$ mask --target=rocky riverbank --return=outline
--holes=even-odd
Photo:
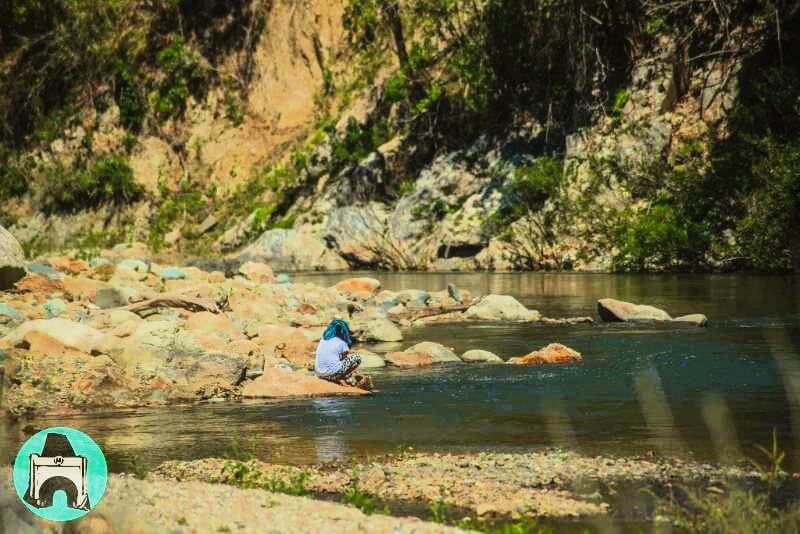
[[[518,520],[522,518],[572,518],[623,517],[650,522],[652,509],[647,503],[652,498],[641,489],[662,493],[671,485],[713,488],[732,482],[745,482],[756,478],[756,473],[733,467],[724,468],[673,459],[590,457],[562,450],[548,450],[528,453],[426,454],[407,452],[381,459],[353,464],[328,464],[309,467],[300,467],[252,461],[208,459],[185,462],[166,462],[150,474],[149,478],[185,481],[205,481],[247,487],[302,489],[306,493],[350,502],[354,494],[364,495],[395,510],[416,510],[425,518],[433,506],[448,510],[449,519],[458,520],[467,517],[472,521],[485,522]]]
[[[4,411],[14,416],[114,407],[132,407],[213,399],[272,398],[318,395],[365,394],[363,390],[339,386],[313,377],[312,371],[315,346],[326,324],[335,316],[349,320],[367,369],[389,365],[412,367],[462,362],[503,362],[498,356],[486,351],[468,351],[462,356],[437,343],[425,342],[402,348],[403,334],[416,325],[439,321],[507,321],[548,324],[594,321],[590,318],[550,319],[505,295],[474,296],[452,284],[439,291],[406,290],[394,292],[383,289],[378,279],[350,277],[329,288],[309,283],[294,283],[287,274],[275,274],[268,263],[246,262],[226,272],[187,266],[162,265],[148,259],[137,246],[124,246],[87,260],[66,256],[40,258],[26,263],[20,254],[7,254],[4,289],[0,294],[0,353],[4,378],[2,401]],[[366,350],[370,343],[393,342],[400,350],[379,356]],[[9,250],[20,250],[10,236],[3,236]],[[518,363],[548,363],[548,357]]]
[[[185,533],[226,532],[249,533],[276,532],[318,532],[343,533],[354,532],[413,534],[459,532],[458,529],[413,518],[401,518],[378,515],[369,516],[356,508],[330,502],[323,502],[301,497],[271,493],[256,489],[246,490],[199,482],[178,482],[162,480],[137,480],[131,477],[110,475],[106,492],[101,502],[90,514],[77,521],[59,524],[37,520],[18,500],[6,470],[0,474],[3,490],[0,501],[4,532],[64,534],[72,533],[89,534],[105,534],[129,532],[146,533],[180,532]]]

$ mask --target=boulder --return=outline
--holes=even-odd
[[[94,302],[100,309],[107,309],[119,307],[129,304],[126,296],[119,288],[113,287],[101,287],[96,289]]]
[[[56,354],[61,354],[69,352],[91,353],[103,337],[102,333],[86,325],[61,318],[52,318],[29,321],[24,323],[8,334],[4,340],[9,346],[26,348],[37,353]]]
[[[343,270],[348,267],[347,263],[334,252],[328,249],[320,238],[312,234],[291,229],[272,229],[266,231],[254,242],[243,250],[238,259],[242,262],[252,261],[270,263],[273,267],[283,270],[303,271],[308,270]]]
[[[422,353],[402,351],[403,352],[393,352],[386,354],[385,359],[386,363],[394,366],[403,367],[419,367],[428,366],[433,363],[431,353]]]
[[[165,280],[183,280],[187,278],[186,274],[183,270],[175,266],[171,266],[161,269],[159,273],[160,277]]]
[[[391,321],[384,317],[372,316],[364,317],[358,316],[352,320],[350,325],[353,334],[355,338],[362,342],[386,342],[401,341],[403,338],[402,333],[398,327]]]
[[[141,273],[145,273],[149,272],[149,265],[145,262],[139,259],[132,258],[128,258],[123,260],[118,263],[118,267],[121,267],[134,270]]]
[[[441,363],[461,362],[461,359],[451,350],[438,343],[432,342],[422,342],[406,349],[406,352],[426,354],[430,355],[432,364]]]
[[[364,395],[369,393],[357,388],[343,386],[300,372],[292,372],[288,370],[273,368],[267,368],[262,375],[254,380],[246,382],[242,388],[242,397],[247,398],[276,398],[345,395]]]
[[[59,316],[65,311],[66,307],[66,303],[61,299],[55,298],[57,299],[51,299],[46,302],[43,307],[45,311],[47,318],[54,318]]]
[[[466,362],[482,362],[501,363],[503,360],[492,352],[476,349],[465,351],[461,356],[461,359]]]
[[[50,264],[55,270],[60,272],[74,275],[89,270],[89,264],[83,260],[60,256],[62,257],[52,257],[48,260]]]
[[[303,367],[312,367],[314,363],[317,341],[307,336],[307,330],[288,326],[262,325],[256,329],[256,337],[251,340],[259,345],[265,355],[284,358],[296,366]]]
[[[698,326],[705,327],[708,323],[707,317],[703,314],[690,314],[688,315],[681,316],[673,319],[674,322],[678,322],[692,324]]]
[[[464,312],[464,316],[469,319],[504,321],[536,321],[540,319],[540,315],[538,311],[528,309],[511,296],[491,294],[481,298],[479,302],[471,306]]]
[[[382,357],[370,351],[359,349],[355,351],[361,356],[362,360],[359,369],[363,369],[380,368],[384,367],[386,363]]]
[[[21,246],[13,236],[4,228],[0,225],[0,290],[7,290],[12,288],[16,282],[22,279],[26,275],[25,266],[25,259],[24,252]]]
[[[372,202],[365,206],[347,206],[333,209],[329,211],[327,221],[321,235],[325,242],[330,246],[353,267],[375,266],[381,263],[380,252],[383,247],[383,230],[387,217],[387,208],[383,203]]]
[[[597,305],[598,313],[603,321],[608,322],[661,321],[671,321],[670,315],[664,311],[655,307],[647,305],[640,305],[609,298],[599,299]]]
[[[401,303],[396,293],[387,290],[383,290],[378,293],[375,297],[374,301],[383,311],[387,311],[391,309]]]
[[[59,280],[54,280],[45,276],[34,274],[30,274],[15,283],[15,289],[21,293],[47,294],[64,292],[64,288],[63,283]]]
[[[198,356],[183,355],[170,359],[167,365],[182,378],[183,385],[193,391],[217,384],[221,386],[232,387],[241,383],[244,377],[248,359],[237,354],[217,353],[206,353]]]
[[[582,360],[582,355],[578,352],[564,345],[556,343],[552,343],[541,349],[530,353],[521,357],[510,358],[507,363],[512,364],[527,365],[550,364],[558,364],[578,362]]]
[[[255,262],[246,262],[239,267],[238,272],[250,281],[261,284],[262,283],[271,283],[275,282],[275,276],[271,267],[265,263]]]
[[[364,277],[352,278],[345,279],[337,283],[334,287],[338,292],[350,295],[364,300],[368,299],[377,293],[381,287],[381,283],[377,279]]]
[[[83,276],[65,276],[62,282],[65,293],[72,296],[73,300],[83,300],[96,301],[97,291],[103,288],[107,288],[109,284]]]

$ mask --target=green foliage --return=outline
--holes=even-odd
[[[337,174],[346,167],[356,165],[379,146],[390,139],[391,134],[387,121],[382,121],[363,128],[352,116],[348,121],[345,131],[342,135],[337,134],[333,126],[329,126],[327,130],[331,146],[331,155],[328,170],[331,175]]]
[[[144,480],[147,476],[149,470],[147,466],[138,455],[134,455],[131,459],[129,468],[131,473],[136,479],[140,480]]]
[[[182,37],[176,37],[172,43],[160,51],[157,57],[157,65],[161,71],[163,78],[158,85],[153,97],[153,104],[157,116],[163,120],[178,118],[185,112],[189,96],[198,94],[206,75],[200,64],[199,55],[187,46]]]
[[[618,270],[631,270],[638,271],[655,268],[689,268],[699,266],[703,260],[702,253],[707,249],[709,237],[703,225],[688,222],[675,207],[667,203],[656,203],[648,209],[629,218],[624,217],[614,231],[615,243],[617,252],[613,260],[614,268]]]
[[[57,161],[38,169],[35,187],[43,207],[46,211],[59,212],[71,212],[90,207],[95,207],[105,204],[120,205],[137,200],[143,195],[143,189],[134,179],[133,172],[126,159],[121,156],[103,156],[87,165],[80,162],[71,168]]]
[[[202,191],[197,190],[189,180],[183,180],[177,192],[171,191],[163,180],[159,185],[159,196],[160,202],[151,219],[148,243],[153,250],[160,250],[165,244],[164,240],[166,233],[170,231],[178,220],[183,217],[192,218],[196,217],[203,212],[207,204],[207,199]]]
[[[262,487],[267,490],[276,493],[281,493],[289,495],[300,496],[308,495],[311,492],[307,489],[306,485],[310,477],[309,473],[305,471],[299,471],[286,478],[279,476],[273,476],[266,479]]]
[[[548,534],[553,532],[552,528],[540,526],[536,521],[528,517],[518,520],[510,522],[494,523],[489,524],[466,517],[457,523],[457,527],[467,530],[487,533],[488,534]]]
[[[394,74],[387,79],[384,84],[383,94],[385,99],[390,103],[394,103],[406,100],[408,97],[408,92],[406,86],[406,79],[404,74],[401,72]]]
[[[359,484],[359,478],[357,473],[353,473],[349,484],[345,488],[342,494],[342,499],[344,503],[355,507],[359,509],[368,516],[376,512],[387,515],[391,514],[388,505],[381,509],[377,509],[375,498],[361,490]]]
[[[693,533],[728,533],[732,532],[776,534],[786,532],[796,532],[800,527],[800,505],[795,502],[783,503],[778,508],[775,493],[782,485],[786,478],[786,473],[780,468],[785,456],[779,449],[775,432],[773,431],[771,448],[757,447],[767,459],[766,465],[752,462],[759,472],[761,478],[767,485],[767,491],[761,491],[757,489],[734,486],[714,491],[675,488],[668,497],[657,502],[659,515],[668,518],[673,525],[682,531]]]
[[[28,190],[28,177],[31,172],[31,164],[20,154],[7,149],[0,145],[0,202],[4,202],[12,198],[19,197],[25,194]]]
[[[513,177],[503,185],[504,202],[500,209],[488,223],[493,232],[501,232],[514,222],[526,215],[537,212],[542,209],[546,201],[557,194],[563,180],[563,161],[545,156],[537,158],[533,165],[518,167],[515,171]]]
[[[442,524],[446,524],[450,522],[450,514],[451,516],[450,505],[440,497],[430,503],[428,510],[430,519],[433,522]]]
[[[231,438],[229,446],[224,455],[225,459],[243,462],[250,461],[254,457],[255,443],[255,439],[248,446],[244,446],[241,442],[241,438],[235,433]]]
[[[627,89],[623,88],[618,91],[614,96],[612,107],[612,111],[611,116],[618,120],[622,117],[623,110],[628,101],[629,97],[629,93]]]

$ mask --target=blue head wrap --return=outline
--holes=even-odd
[[[348,323],[342,320],[336,319],[331,322],[323,333],[323,339],[328,340],[334,337],[337,337],[341,339],[350,347],[353,343]]]

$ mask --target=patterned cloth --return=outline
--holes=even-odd
[[[362,359],[360,355],[356,353],[349,353],[341,358],[339,369],[335,370],[335,371],[323,373],[317,373],[319,377],[332,382],[338,382],[345,379],[349,384],[352,379],[351,375],[361,363]]]

